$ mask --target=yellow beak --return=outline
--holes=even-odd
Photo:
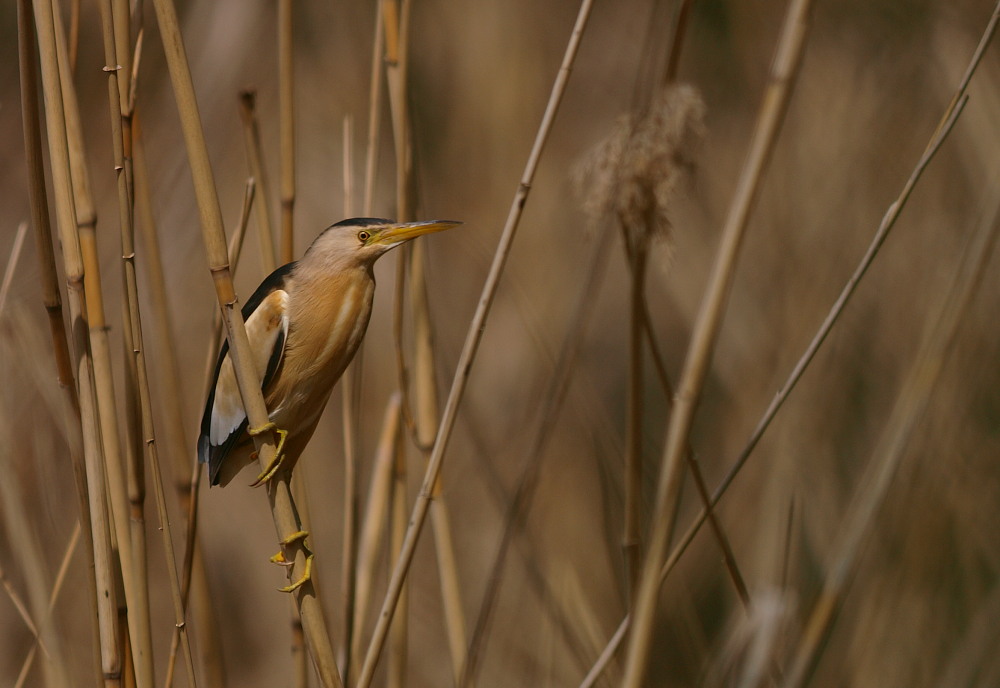
[[[387,226],[373,233],[367,245],[378,245],[391,247],[422,235],[446,230],[457,226],[463,223],[456,221],[436,220],[405,223]]]

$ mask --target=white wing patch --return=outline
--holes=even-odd
[[[288,321],[287,307],[288,293],[280,289],[272,292],[265,298],[245,322],[256,371],[260,379],[264,376],[280,335],[283,342],[287,341]],[[216,385],[209,437],[211,446],[220,446],[242,424],[246,417],[231,358],[228,352],[222,363]],[[282,350],[278,355],[284,355]]]

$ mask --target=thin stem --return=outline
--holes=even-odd
[[[245,150],[250,174],[260,188],[264,190],[269,189],[261,151],[259,127],[255,111],[256,91],[246,90],[239,93],[240,111],[243,126]],[[257,213],[258,235],[262,267],[265,274],[272,272],[276,266],[275,250],[268,195],[264,191],[256,201]]]

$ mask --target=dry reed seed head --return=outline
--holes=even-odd
[[[610,134],[592,150],[577,168],[574,179],[582,196],[584,209],[594,220],[607,216],[615,218],[626,230],[628,239],[633,246],[642,245],[653,237],[669,238],[671,205],[680,181],[690,175],[695,167],[695,158],[704,134],[705,105],[696,89],[688,85],[673,85],[658,91],[641,120],[629,115],[619,118]]]

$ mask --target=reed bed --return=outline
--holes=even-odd
[[[996,31],[1000,8],[987,0],[815,3],[809,1],[447,4],[402,0],[349,3],[20,0],[0,16],[12,40],[0,42],[0,95],[22,106],[0,108],[5,165],[0,170],[0,468],[0,684],[22,686],[768,686],[992,686],[1000,675],[995,649],[1000,567],[993,525],[1000,519],[997,220],[1000,149]],[[324,226],[351,215],[464,221],[465,227],[424,239],[378,264],[375,310],[364,345],[340,385],[292,481],[250,490],[250,472],[223,490],[204,488],[194,445],[209,373],[224,332],[230,338],[252,422],[265,418],[238,307],[273,266],[298,257]],[[278,540],[308,524],[314,580],[289,597],[274,590],[301,575],[307,551],[297,545],[288,571],[268,564]],[[265,464],[275,445],[261,435],[259,456]]]

